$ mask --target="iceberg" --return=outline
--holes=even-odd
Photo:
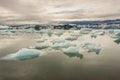
[[[93,34],[92,33],[91,38],[97,38],[97,35]]]
[[[0,35],[8,35],[9,36],[14,34],[16,33],[13,33],[9,30],[0,30]]]
[[[92,43],[88,43],[90,42],[86,43],[83,45],[83,48],[87,49],[89,53],[90,52],[96,52],[94,53],[99,54],[101,50],[101,48],[100,44]]]
[[[45,32],[45,30],[40,30],[39,32],[41,35],[42,36]]]
[[[89,34],[92,30],[93,29],[85,28],[81,28],[80,33],[81,34]]]
[[[111,29],[107,31],[111,34],[114,33],[114,29]]]
[[[65,40],[73,41],[79,39],[75,36],[70,36],[64,39],[67,39]]]
[[[45,42],[46,39],[37,39],[36,42],[39,43]]]
[[[64,31],[58,31],[54,34],[57,35],[58,37],[62,35],[63,35]]]
[[[54,39],[52,42],[53,44],[57,43],[61,43],[66,41],[63,39]]]
[[[68,56],[71,57],[79,57],[81,60],[83,57],[83,56],[80,52],[78,47],[74,46],[70,46],[72,47],[68,47],[67,49],[62,49],[63,53]]]
[[[105,31],[100,31],[96,30],[98,31],[93,31],[92,34],[97,35],[101,35],[101,36],[105,34]]]
[[[35,49],[42,50],[40,49],[45,49],[50,47],[50,45],[46,44],[40,44],[40,46],[35,46]]]
[[[120,38],[120,32],[116,32],[112,34],[111,37],[112,38]]]
[[[110,36],[115,39],[114,42],[118,44],[120,44],[120,32],[116,32],[112,35]]]
[[[45,52],[33,49],[32,49],[23,48],[18,51],[18,52],[6,55],[5,57],[0,58],[0,60],[27,60],[31,59],[36,58],[45,54]]]
[[[53,33],[54,32],[50,29],[48,29],[47,34],[50,38],[51,37]]]
[[[114,40],[115,43],[120,44],[120,38],[116,38],[118,39]]]
[[[64,42],[60,43],[55,43],[52,47],[53,49],[60,50],[63,48],[67,48],[71,46],[76,46],[73,44],[68,43],[70,42]]]

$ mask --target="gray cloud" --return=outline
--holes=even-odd
[[[87,20],[96,19],[108,19],[119,18],[120,16],[120,4],[119,6],[120,0],[112,1],[114,0],[0,0],[0,23],[27,23],[44,23],[51,22],[56,20],[59,21],[67,19],[66,20],[80,20],[89,19]]]
[[[70,14],[79,13],[83,13],[87,12],[83,9],[80,9],[76,10],[66,10],[59,12],[55,12],[52,14]]]

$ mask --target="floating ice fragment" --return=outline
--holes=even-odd
[[[79,39],[75,36],[70,36],[64,39],[67,39],[65,40],[73,41]]]
[[[66,41],[63,39],[55,39],[51,42],[53,42],[53,44],[57,43],[61,43]]]
[[[112,34],[111,37],[112,38],[120,38],[120,32],[116,32]]]
[[[92,34],[97,35],[104,35],[105,33],[105,31],[101,31],[95,30],[97,31],[93,31]]]
[[[89,34],[92,30],[93,29],[85,28],[81,28],[80,33],[83,34]]]
[[[51,47],[47,44],[40,44],[40,46],[35,46],[35,49],[42,50],[40,49],[45,49]]]
[[[86,43],[83,45],[83,48],[88,49],[88,52],[96,52],[94,53],[99,54],[100,50],[101,52],[101,48],[100,44],[92,43],[88,43],[90,42]]]
[[[118,39],[114,40],[115,43],[120,44],[120,38],[116,38]]]
[[[71,44],[68,42],[64,42],[60,43],[55,43],[52,47],[53,49],[60,50],[63,48],[67,48],[71,46],[75,46],[76,45]]]
[[[36,42],[39,43],[45,42],[46,39],[37,39]]]
[[[54,34],[58,36],[59,36],[63,35],[64,31],[58,31]]]
[[[47,34],[50,38],[51,37],[53,33],[54,32],[50,29],[48,29]]]
[[[114,33],[114,29],[111,29],[107,31],[111,34]]]
[[[94,34],[93,35],[92,33],[91,38],[96,38],[98,36]]]
[[[37,50],[33,49],[22,48],[22,49],[15,53],[9,54],[4,57],[1,58],[1,60],[25,60],[32,59],[43,55],[46,54],[42,51]]]
[[[45,32],[45,30],[40,30],[39,32],[42,36]]]
[[[113,41],[118,44],[120,43],[120,32],[116,32],[112,34],[111,37],[112,38],[116,39]]]
[[[74,46],[70,46],[72,47],[68,47],[67,49],[62,49],[63,53],[70,57],[80,57],[81,60],[83,57],[83,56],[80,52],[78,47]]]

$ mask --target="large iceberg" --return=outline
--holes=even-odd
[[[0,60],[26,60],[36,58],[45,54],[45,52],[39,50],[31,49],[23,48],[18,51],[18,52],[6,55],[5,57],[0,58]]]

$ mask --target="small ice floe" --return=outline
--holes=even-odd
[[[82,46],[83,48],[88,50],[88,52],[96,52],[94,53],[99,54],[101,50],[101,45],[96,43],[90,43],[88,42],[86,43]]]
[[[81,60],[83,57],[83,56],[80,52],[79,48],[75,46],[72,46],[65,49],[62,49],[63,53],[68,56],[71,57],[79,57]]]
[[[64,34],[64,31],[62,30],[60,31],[55,32],[55,35],[59,36],[58,37]]]
[[[101,36],[105,34],[105,31],[104,31],[94,30],[96,31],[92,31],[91,34],[91,38],[95,38],[100,35]]]
[[[114,33],[114,29],[110,29],[108,30],[109,34],[110,34]]]
[[[80,33],[81,34],[89,34],[92,30],[93,29],[87,28],[81,28]]]
[[[39,45],[38,45],[33,48],[36,49],[41,50],[44,49],[49,48],[51,46],[48,44],[44,43]]]
[[[60,50],[63,48],[67,48],[71,46],[77,46],[73,44],[71,44],[68,42],[63,42],[61,43],[55,43],[52,47],[53,49]]]
[[[120,44],[120,37],[116,39],[113,41],[118,44]]]
[[[53,44],[57,43],[61,43],[66,41],[63,39],[53,39],[55,40],[51,41]]]
[[[37,43],[41,43],[46,41],[46,39],[37,39],[36,41]]]
[[[116,32],[112,34],[111,37],[112,38],[120,38],[120,32]]]
[[[18,52],[6,55],[5,57],[0,58],[0,60],[27,60],[31,59],[36,58],[45,54],[45,52],[39,50],[31,49],[23,48],[18,51]]]
[[[44,31],[46,30],[41,30],[37,33],[40,33],[42,35],[47,32]]]
[[[98,35],[104,35],[105,33],[105,31],[94,31],[93,34]]]
[[[0,35],[13,35],[15,33],[13,33],[8,30],[0,30]]]
[[[70,36],[64,39],[67,39],[65,40],[73,41],[78,39],[78,37],[74,36]]]
[[[91,34],[91,38],[97,38],[97,35],[93,34]]]
[[[53,33],[53,30],[49,29],[48,28],[47,34],[50,38],[51,37]]]
[[[111,37],[115,39],[114,42],[118,44],[120,44],[120,32],[117,32],[113,34],[112,35]]]

